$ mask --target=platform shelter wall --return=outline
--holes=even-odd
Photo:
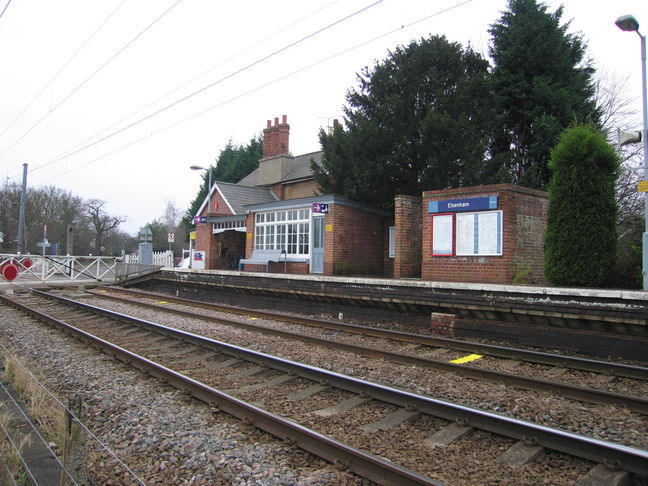
[[[429,191],[423,193],[421,212],[422,228],[422,241],[421,278],[427,280],[513,284],[545,284],[543,244],[547,225],[548,193],[541,191],[508,184],[501,184],[457,189]],[[486,201],[496,202],[494,207],[475,210],[463,210],[463,206],[470,207],[473,201]]]

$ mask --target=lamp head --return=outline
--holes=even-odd
[[[191,165],[190,168],[190,169],[195,170],[207,170],[204,167],[195,165]]]
[[[615,23],[621,30],[626,31],[638,31],[639,27],[639,23],[634,16],[630,15],[625,15],[618,18]]]

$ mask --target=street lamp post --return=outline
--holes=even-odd
[[[203,170],[208,172],[208,204],[207,211],[209,214],[210,206],[211,191],[212,181],[212,172],[211,168],[208,169],[201,166],[193,165],[189,169],[196,170]]]
[[[646,66],[646,37],[639,32],[639,22],[631,15],[625,15],[617,19],[615,23],[622,31],[635,31],[641,40],[641,58],[642,62],[641,66],[642,78],[642,99],[643,129],[642,133],[643,145],[643,180],[648,180],[648,120]],[[645,221],[644,232],[642,238],[642,256],[643,290],[648,290],[648,192],[644,192],[644,215]]]

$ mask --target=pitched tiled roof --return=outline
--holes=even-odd
[[[321,151],[295,157],[293,161],[294,165],[294,169],[287,174],[282,180],[281,182],[289,182],[289,181],[313,177],[313,171],[311,167],[311,160],[315,162],[317,165],[321,165],[322,153]]]
[[[313,177],[313,172],[311,166],[311,160],[315,161],[316,165],[321,165],[322,151],[299,155],[291,159],[291,163],[292,169],[279,181],[276,183],[288,182]],[[259,184],[259,168],[249,174],[238,182],[238,184],[246,186],[255,186]]]
[[[250,187],[237,184],[221,182],[216,182],[214,185],[222,195],[232,208],[235,214],[245,214],[244,205],[265,203],[270,202],[274,202],[278,200],[270,189],[265,187]]]

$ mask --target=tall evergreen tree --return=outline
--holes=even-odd
[[[472,49],[450,42],[444,36],[433,36],[395,49],[383,62],[377,62],[372,69],[365,68],[358,77],[359,87],[346,93],[345,128],[337,124],[332,133],[319,132],[323,153],[322,167],[314,166],[316,180],[322,191],[344,194],[353,199],[384,208],[391,208],[395,194],[420,195],[423,190],[465,186],[482,182],[484,175],[484,162],[492,116],[490,109],[491,99],[488,80],[488,62]]]
[[[549,190],[548,226],[545,243],[545,276],[553,284],[575,286],[599,287],[610,283],[615,269],[617,237],[616,228],[617,206],[615,188],[619,165],[617,154],[600,130],[592,124],[573,126],[561,135],[559,143],[551,153],[550,166],[553,172]]]
[[[224,149],[222,149],[216,161],[216,165],[208,168],[211,173],[212,184],[216,181],[236,183],[253,171],[258,168],[258,164],[263,155],[263,148],[261,138],[258,136],[252,138],[247,145],[236,145],[230,140]],[[183,224],[187,229],[193,226],[192,219],[207,196],[209,180],[209,172],[203,173],[203,181],[197,194],[187,211],[183,220]]]
[[[561,25],[562,7],[551,13],[545,5],[534,0],[509,0],[508,9],[491,28],[492,41],[490,53],[494,62],[493,83],[498,112],[497,126],[491,152],[500,169],[499,180],[541,189],[551,180],[548,165],[551,148],[555,146],[560,133],[574,122],[597,122],[599,117],[594,98],[593,66],[585,59],[585,46],[582,36],[568,33],[569,23]]]

